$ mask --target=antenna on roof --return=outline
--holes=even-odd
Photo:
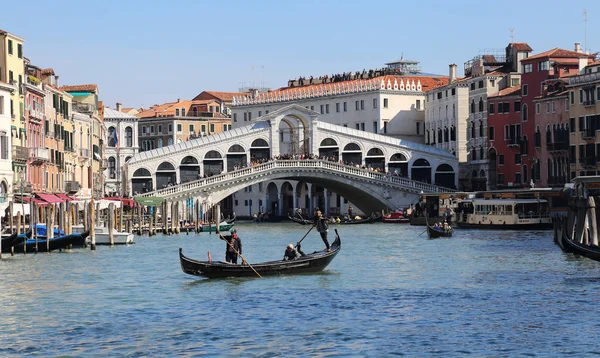
[[[583,10],[584,22],[584,46],[583,53],[587,53],[587,14],[587,10],[585,9]]]
[[[510,34],[511,42],[514,42],[514,35],[515,31],[514,28],[510,28],[509,30]]]

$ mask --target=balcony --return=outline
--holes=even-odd
[[[49,161],[50,157],[49,153],[49,149],[44,147],[36,147],[34,148],[30,148],[29,151],[29,156],[31,160],[32,164],[39,164],[44,163]]]
[[[581,129],[582,138],[585,140],[591,139],[595,139],[596,135],[596,130],[594,129],[587,128],[582,130]]]
[[[13,146],[12,151],[12,157],[13,161],[24,162],[26,162],[29,156],[29,153],[27,148],[26,147],[18,146]]]
[[[65,184],[65,191],[70,194],[73,194],[78,192],[80,188],[80,185],[78,181],[66,181]]]
[[[72,102],[72,110],[81,113],[91,114],[95,112],[95,108],[93,104],[77,102]]]
[[[583,102],[583,106],[586,107],[595,106],[595,100],[588,100]]]
[[[579,163],[584,167],[596,167],[596,157],[594,156],[587,156],[583,157],[580,157],[579,159]]]
[[[508,147],[520,147],[521,145],[521,141],[519,138],[513,137],[508,137],[510,138],[505,138],[506,143]]]
[[[29,110],[29,116],[30,120],[33,120],[39,123],[40,121],[41,123],[44,119],[44,115],[42,112],[33,110]]]
[[[552,142],[547,144],[547,147],[548,151],[552,153],[565,152],[569,150],[569,143],[561,142]]]
[[[569,86],[588,83],[599,81],[600,81],[600,72],[594,72],[592,73],[584,74],[570,77],[569,80]]]

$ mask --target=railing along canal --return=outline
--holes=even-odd
[[[346,174],[396,184],[404,187],[429,193],[450,192],[452,189],[442,187],[426,183],[415,181],[404,177],[392,176],[369,170],[332,162],[320,160],[276,160],[254,166],[243,168],[233,171],[177,185],[137,195],[143,197],[157,196],[166,197],[188,191],[258,174],[281,168],[285,169],[294,168],[318,169],[323,168],[338,172],[342,172]]]

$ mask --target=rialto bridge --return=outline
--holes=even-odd
[[[172,201],[196,200],[208,207],[228,198],[235,202],[235,206],[250,206],[249,211],[237,210],[239,216],[254,212],[269,212],[286,216],[291,208],[303,207],[310,210],[316,206],[331,208],[336,206],[331,197],[332,192],[366,213],[388,208],[406,207],[417,200],[419,193],[450,191],[457,185],[458,162],[455,156],[440,149],[399,139],[318,121],[318,113],[297,105],[290,105],[253,120],[249,125],[220,133],[136,154],[125,164],[126,190],[130,195],[159,196]],[[306,159],[311,154],[319,159]],[[285,158],[276,160],[270,158]]]

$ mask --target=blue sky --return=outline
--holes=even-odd
[[[460,75],[463,63],[487,48],[502,49],[511,41],[509,28],[514,28],[514,41],[529,43],[536,53],[556,47],[572,49],[575,41],[584,44],[584,6],[588,13],[587,46],[592,52],[600,50],[600,38],[594,35],[600,31],[600,2],[587,2],[575,5],[562,1],[530,1],[512,2],[489,0],[481,1],[351,1],[269,1],[140,1],[31,1],[25,6],[18,1],[3,3],[0,27],[25,39],[24,53],[36,66],[54,68],[63,84],[97,83],[99,87],[101,100],[114,109],[116,102],[122,102],[125,107],[144,107],[178,99],[190,99],[203,90],[237,91],[242,83],[275,88],[285,86],[288,79],[300,76],[313,76],[381,67],[387,62],[399,59],[403,53],[405,58],[420,61],[424,72],[447,74],[449,63],[458,63]]]

